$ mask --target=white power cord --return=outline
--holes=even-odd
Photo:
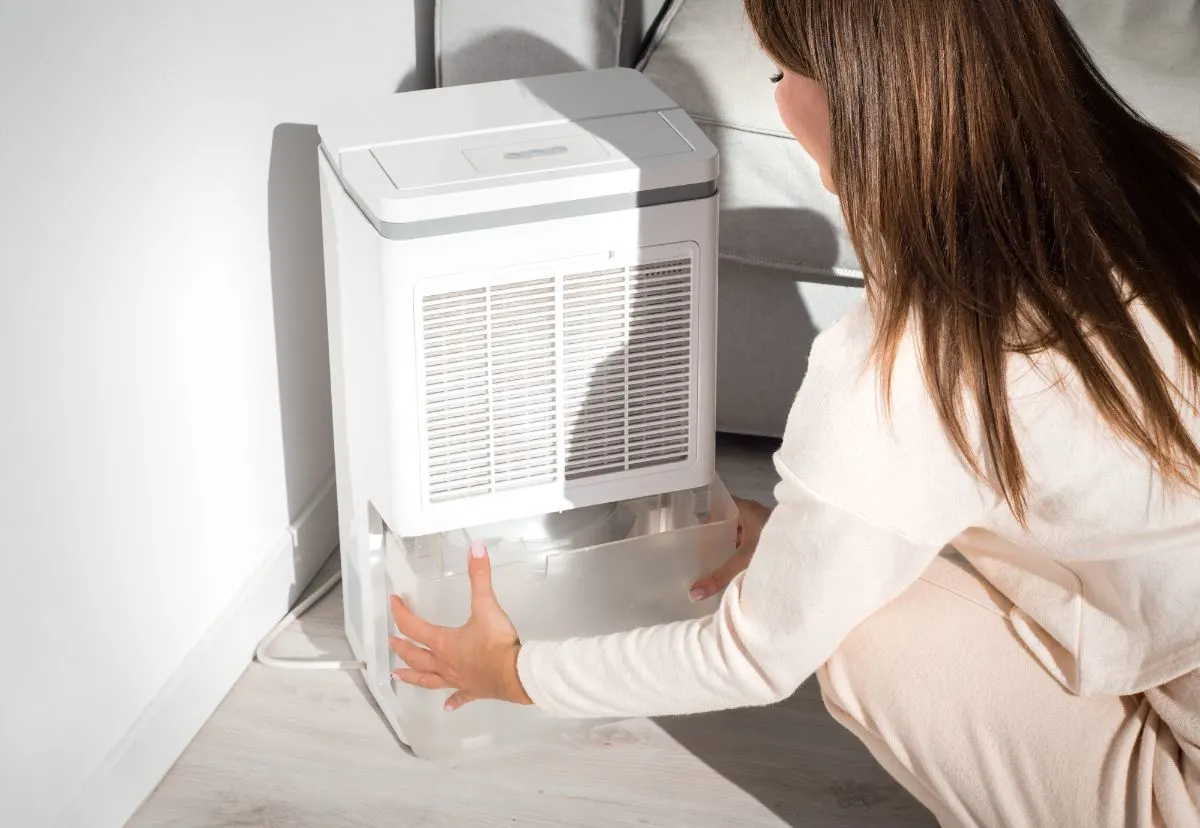
[[[336,586],[342,580],[340,571],[334,573],[307,597],[299,603],[271,629],[258,645],[255,658],[258,662],[270,667],[299,670],[355,670],[364,668],[363,662],[304,658],[280,658],[267,655],[266,650],[289,624],[297,619]]]

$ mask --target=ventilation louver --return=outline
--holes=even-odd
[[[588,478],[686,461],[689,456],[692,382],[693,294],[692,258],[687,256],[657,262],[537,279],[429,296],[423,302],[425,438],[429,497],[436,502],[558,481]],[[560,464],[560,444],[566,452]]]

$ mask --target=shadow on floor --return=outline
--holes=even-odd
[[[867,828],[937,826],[931,815],[879,767],[861,744],[826,713],[815,679],[807,682],[793,698],[772,707],[742,709],[704,715],[656,720],[657,724],[686,750],[764,805],[790,826],[852,825]]]

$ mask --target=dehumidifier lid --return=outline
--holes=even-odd
[[[323,150],[348,193],[382,234],[390,238],[415,238],[494,226],[706,197],[716,192],[717,150],[690,118],[644,76],[633,70],[611,69],[410,92],[364,102],[323,119],[319,127]]]

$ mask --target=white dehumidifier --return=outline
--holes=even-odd
[[[731,553],[736,519],[731,501],[714,474],[717,215],[717,151],[687,115],[638,72],[616,69],[414,92],[361,102],[321,121],[320,173],[333,390],[337,490],[347,635],[380,707],[399,736],[420,755],[439,756],[560,726],[532,709],[481,701],[447,714],[441,696],[393,681],[387,595],[400,593],[415,611],[438,624],[460,624],[468,617],[467,546],[482,539],[492,552],[496,592],[524,639],[603,633],[710,612],[688,602],[688,585]]]

